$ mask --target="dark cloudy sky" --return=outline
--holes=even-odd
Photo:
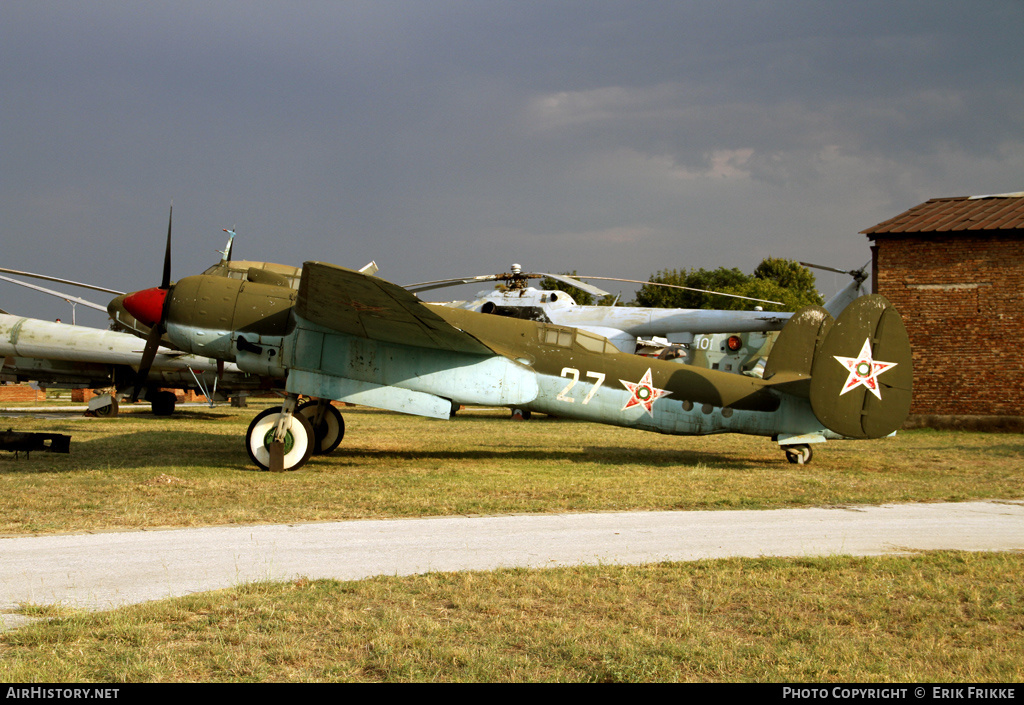
[[[534,271],[567,271],[642,279],[663,268],[736,266],[748,272],[767,255],[855,268],[871,256],[863,230],[931,197],[1024,191],[1024,4],[1021,0],[759,1],[448,0],[119,2],[4,0],[0,13],[0,265],[134,290],[158,284],[169,204],[174,203],[174,278],[197,273],[217,259],[226,227],[238,226],[236,257],[295,264],[314,258],[356,268],[376,259],[382,276],[399,284],[504,271],[515,261]],[[68,304],[0,281],[0,308],[43,318],[71,318]],[[818,282],[826,293],[845,283],[825,273]],[[103,316],[88,317],[79,306],[79,321],[103,326]],[[452,289],[433,298],[472,294]]]

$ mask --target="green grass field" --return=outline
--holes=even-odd
[[[70,433],[71,455],[36,453],[28,460],[0,453],[0,535],[73,531],[465,514],[586,511],[751,508],[1022,497],[1024,437],[1014,434],[912,431],[879,441],[831,442],[818,447],[812,464],[789,465],[775,443],[765,438],[730,435],[679,437],[543,417],[527,422],[509,422],[507,411],[466,410],[448,422],[362,409],[345,409],[347,432],[341,447],[329,456],[314,458],[297,473],[259,473],[247,458],[243,443],[246,426],[259,409],[190,407],[167,419],[141,413],[112,418],[7,419],[6,426],[22,430]]]
[[[45,620],[0,636],[0,678],[8,682],[129,681],[846,681],[1020,682],[1024,676],[1024,600],[1018,587],[1024,555],[941,552],[909,557],[729,560],[630,567],[610,566],[429,575],[350,582],[318,581],[255,585],[95,614],[55,606],[25,605],[22,611]],[[447,422],[346,408],[347,436],[340,449],[294,473],[260,473],[250,466],[241,438],[258,409],[190,407],[165,420],[143,413],[112,418],[1,419],[2,427],[72,434],[71,455],[34,453],[30,460],[0,454],[0,535],[167,527],[459,514],[785,507],[1023,497],[1024,437],[1014,434],[914,431],[871,442],[831,442],[817,448],[810,466],[791,465],[768,439],[733,436],[671,437],[542,417],[528,422],[510,422],[507,411],[467,410]]]

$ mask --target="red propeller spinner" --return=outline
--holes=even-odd
[[[168,293],[168,289],[160,288],[151,288],[131,293],[126,296],[123,302],[125,308],[133,317],[146,326],[151,328],[161,320],[165,299]]]

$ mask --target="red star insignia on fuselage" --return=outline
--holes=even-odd
[[[874,361],[869,338],[865,340],[858,357],[854,358],[834,356],[837,361],[849,370],[849,376],[842,389],[840,396],[860,386],[864,386],[880,400],[881,396],[878,380],[878,376],[896,366],[899,363]]]
[[[622,409],[625,410],[637,406],[643,407],[646,412],[653,417],[653,402],[658,398],[672,393],[662,389],[658,389],[653,386],[651,369],[649,368],[638,383],[633,383],[620,379],[620,381],[631,393],[631,397]]]

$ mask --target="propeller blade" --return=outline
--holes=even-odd
[[[135,317],[128,300],[137,301],[153,320],[140,363],[131,399],[132,403],[137,401],[143,385],[145,384],[165,331],[164,322],[166,318],[168,300],[171,287],[171,242],[173,207],[173,202],[170,208],[167,237],[164,260],[162,282],[159,288],[134,293],[125,298],[126,309]]]
[[[683,286],[657,282],[615,278],[594,276],[578,276],[582,279],[593,279],[615,281],[680,289],[721,296],[777,305],[786,305],[782,302],[767,300],[721,292],[712,291]]]
[[[158,349],[159,347],[162,334],[162,329],[160,325],[155,325],[151,330],[143,353],[137,373],[136,382],[132,393],[131,400],[133,403],[137,401],[143,385],[147,379]]]
[[[171,279],[171,237],[173,210],[173,202],[170,208],[167,237],[163,270],[163,276],[161,286],[158,288],[167,289],[170,287]]]

